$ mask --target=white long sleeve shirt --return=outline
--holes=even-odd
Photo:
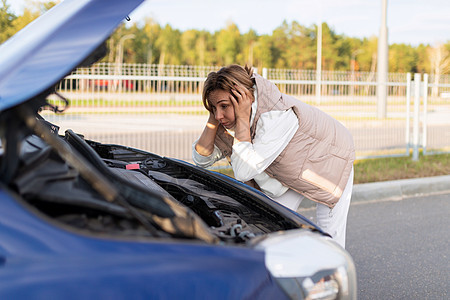
[[[237,142],[232,147],[231,163],[234,173],[236,179],[243,182],[254,179],[263,192],[270,197],[275,198],[284,194],[289,188],[284,186],[276,179],[269,176],[265,170],[281,153],[293,137],[299,126],[297,117],[292,109],[284,111],[271,111],[261,114],[257,124],[254,138],[252,142]],[[202,156],[195,150],[196,140],[193,145],[193,159],[196,165],[203,167],[208,167],[224,157],[218,147],[214,145],[214,150],[212,154],[208,156]],[[250,123],[252,127],[257,107],[257,92],[255,87],[254,96],[255,100],[252,105],[252,113]],[[228,130],[230,134],[234,135],[233,130]]]

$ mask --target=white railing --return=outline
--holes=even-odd
[[[46,114],[46,118],[62,125],[62,130],[70,128],[85,134],[86,138],[97,140],[101,142],[124,144],[160,154],[191,161],[191,144],[200,135],[208,114],[202,105],[201,94],[204,81],[209,72],[217,71],[220,67],[206,66],[181,66],[130,64],[117,65],[106,63],[101,63],[88,68],[80,68],[65,78],[58,86],[58,92],[70,101],[70,106],[63,115]],[[317,106],[343,123],[353,133],[358,158],[398,155],[409,155],[409,148],[413,143],[410,131],[414,100],[414,90],[407,74],[389,73],[386,118],[377,118],[376,74],[365,72],[344,72],[322,71],[320,81],[316,81],[316,75],[314,71],[279,69],[262,69],[260,73],[278,86],[283,93],[292,95],[304,102]],[[450,99],[440,96],[450,92],[450,75],[437,77],[429,76],[427,88],[426,107],[427,117],[421,117],[421,126],[429,129],[422,132],[422,145],[426,145],[427,152],[448,151],[450,146],[448,114],[450,110]],[[63,105],[56,96],[49,99],[56,105]],[[423,95],[420,99],[423,108]],[[320,86],[320,93],[315,92]]]

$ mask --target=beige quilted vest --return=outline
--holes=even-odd
[[[274,84],[255,73],[254,78],[256,82],[258,105],[254,121],[251,130],[251,137],[254,138],[256,125],[261,114],[274,110],[286,110],[292,107],[299,120],[299,128],[285,149],[265,171],[270,176],[277,179],[284,185],[298,192],[311,200],[325,204],[331,208],[335,206],[341,196],[349,178],[355,157],[353,138],[348,130],[339,122],[322,111],[295,98],[281,93]],[[215,140],[216,145],[229,160],[232,152],[233,137],[220,125]]]

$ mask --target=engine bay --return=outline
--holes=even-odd
[[[9,186],[29,204],[36,208],[50,219],[72,228],[94,234],[110,234],[115,236],[179,238],[198,239],[210,242],[222,242],[236,244],[241,244],[268,233],[297,228],[304,226],[281,214],[259,198],[262,196],[221,175],[195,167],[185,162],[163,157],[144,151],[117,145],[108,145],[86,140],[81,136],[69,130],[63,136],[57,136],[66,147],[87,160],[89,168],[94,169],[115,187],[127,205],[114,201],[108,201],[95,187],[95,181],[87,180],[56,151],[37,135],[29,135],[21,145],[20,152],[19,168]]]

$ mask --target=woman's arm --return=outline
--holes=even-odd
[[[215,119],[213,114],[210,114],[208,121],[202,134],[198,140],[193,143],[192,152],[192,156],[193,160],[196,165],[201,167],[206,168],[212,165],[217,161],[223,158],[223,154],[218,147],[214,145],[214,142],[218,127],[218,123]]]
[[[242,181],[247,181],[264,172],[267,167],[275,160],[284,149],[290,141],[299,127],[298,119],[292,108],[285,111],[269,111],[261,115],[256,126],[255,136],[252,142],[241,142],[233,144],[233,149],[231,157],[231,161],[234,173],[236,179]]]
[[[197,153],[203,156],[209,156],[213,153],[214,149],[214,143],[219,123],[215,118],[213,114],[214,113],[210,113],[209,118],[205,127],[200,137],[195,146],[195,151],[196,149]]]
[[[284,111],[270,111],[261,115],[256,126],[256,132],[252,142],[250,135],[250,126],[251,106],[254,99],[250,92],[242,86],[236,86],[232,93],[236,97],[230,97],[234,107],[236,119],[235,136],[232,154],[230,158],[236,180],[237,179],[244,182],[253,179],[258,175],[264,172],[267,167],[273,162],[284,149],[292,138],[298,128],[298,118],[292,109]]]
[[[232,92],[230,99],[234,107],[236,121],[235,130],[235,135],[234,144],[241,142],[251,142],[250,130],[250,126],[251,108],[254,98],[250,91],[245,88],[241,86],[236,85]]]

